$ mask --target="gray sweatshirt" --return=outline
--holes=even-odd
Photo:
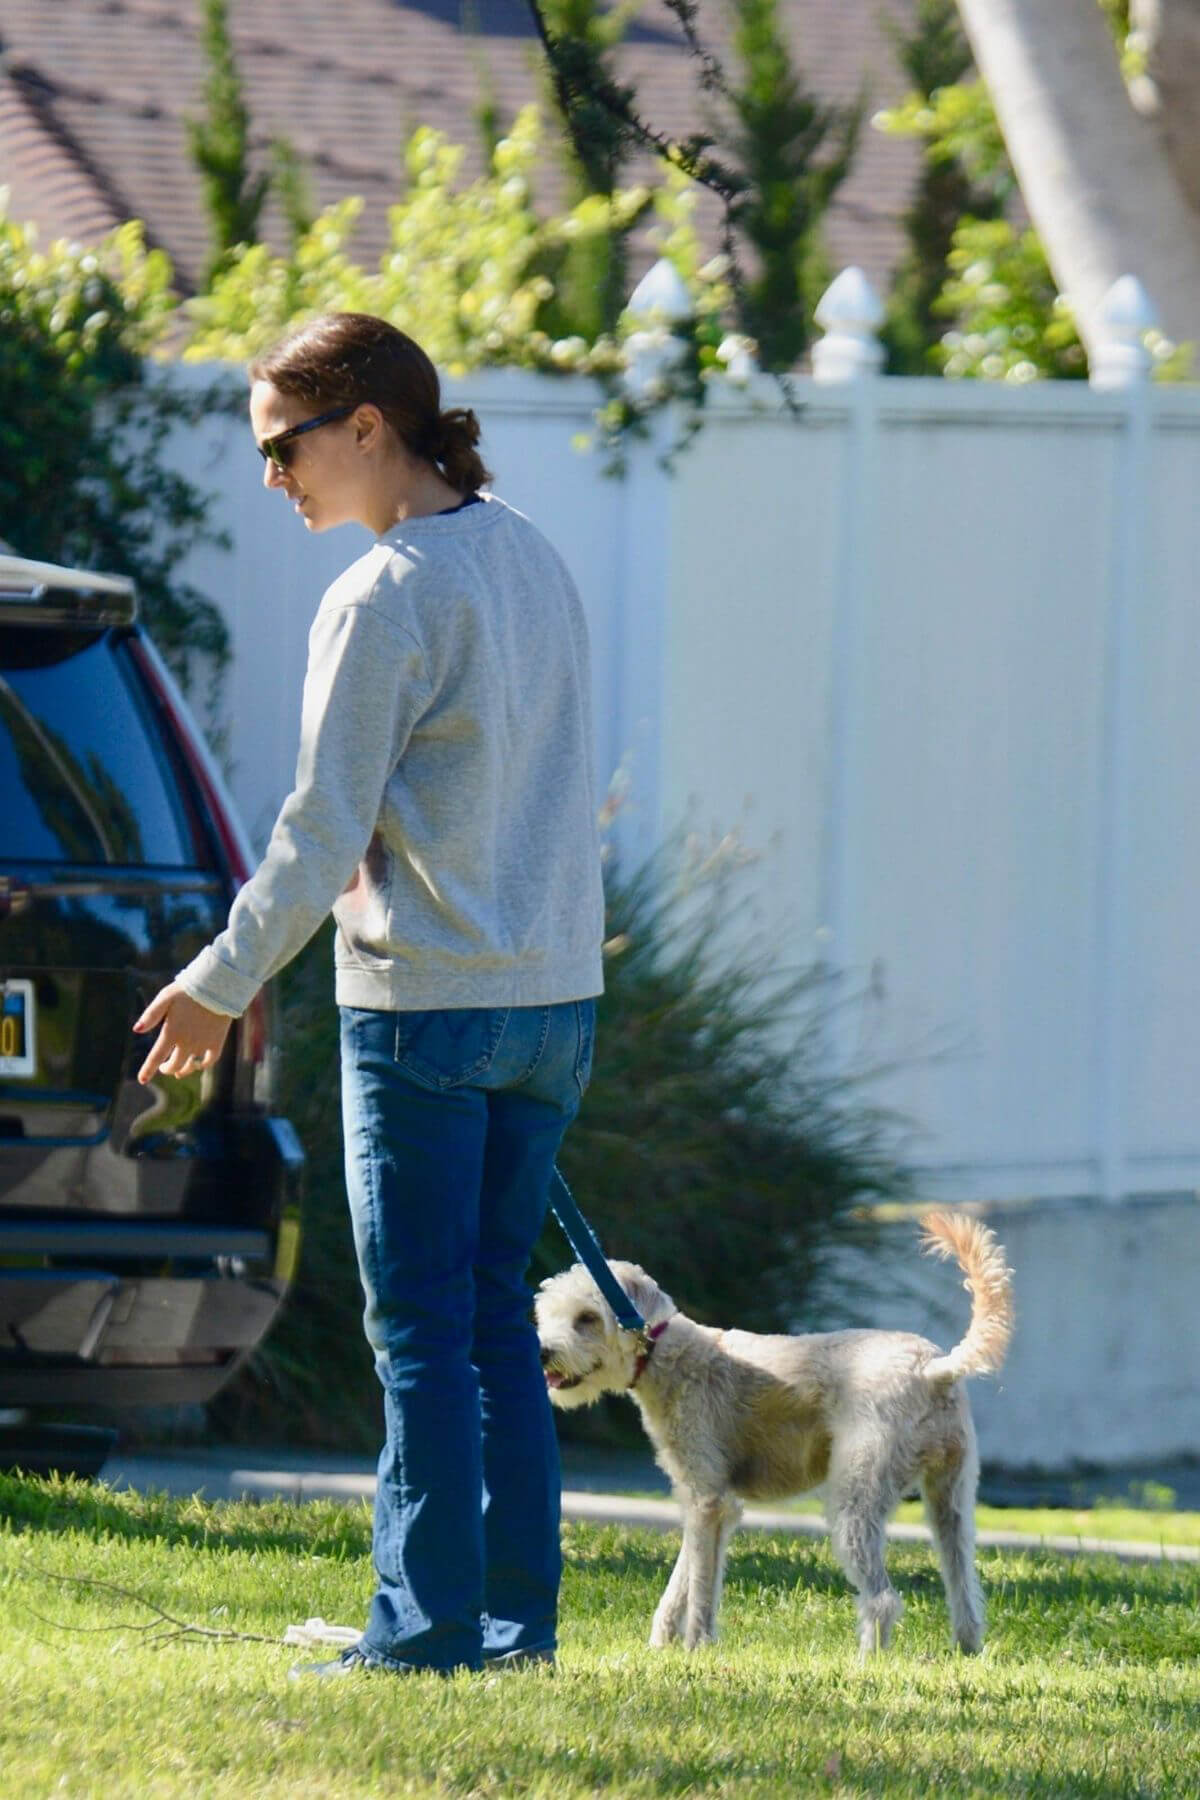
[[[336,999],[341,1005],[380,1010],[550,1004],[601,992],[602,890],[593,775],[587,633],[577,590],[557,553],[525,517],[494,497],[454,513],[410,520],[391,529],[326,591],[311,629],[295,787],[280,811],[262,862],[235,900],[226,929],[177,977],[188,994],[213,1011],[240,1016],[260,987],[298,952],[332,910],[336,923]]]

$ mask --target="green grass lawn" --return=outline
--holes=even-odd
[[[288,1623],[316,1615],[356,1623],[370,1594],[369,1517],[364,1507],[215,1504],[0,1477],[0,1779],[6,1796],[375,1796],[702,1796],[1187,1796],[1200,1794],[1200,1577],[1197,1566],[985,1551],[981,1558],[992,1627],[985,1655],[972,1661],[950,1653],[940,1584],[928,1549],[893,1545],[888,1561],[907,1605],[893,1654],[864,1667],[856,1659],[851,1595],[823,1540],[742,1534],[731,1553],[720,1645],[693,1656],[643,1647],[650,1616],[676,1546],[671,1535],[578,1525],[567,1527],[560,1669],[487,1677],[361,1677],[331,1684],[289,1685],[285,1674],[296,1653],[277,1641]],[[51,1580],[53,1574],[87,1576],[132,1590],[184,1621],[267,1636],[272,1642],[147,1642],[150,1613],[119,1594]]]

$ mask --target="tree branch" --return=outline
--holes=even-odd
[[[646,123],[634,109],[628,98],[608,78],[591,74],[585,94],[572,82],[566,45],[550,31],[539,0],[527,0],[551,70],[556,95],[568,130],[573,132],[572,110],[583,97],[600,105],[625,127],[634,141],[663,160],[679,167],[692,179],[716,193],[729,208],[746,188],[743,178],[707,153],[711,140],[699,133],[680,141],[673,140]],[[719,68],[711,57],[698,48],[702,61]]]
[[[32,1617],[59,1630],[78,1632],[101,1632],[125,1630],[143,1633],[156,1648],[179,1639],[198,1639],[216,1641],[242,1641],[277,1644],[281,1641],[276,1637],[206,1626],[178,1619],[151,1601],[133,1591],[102,1579],[64,1574],[34,1567],[17,1571],[25,1579],[35,1578],[96,1589],[116,1595],[150,1611],[156,1617],[140,1624],[124,1621],[109,1625],[79,1626],[48,1618],[27,1607]]]
[[[700,39],[695,24],[698,8],[695,0],[663,0],[664,4],[677,19],[692,54],[700,66],[700,84],[703,91],[716,93],[727,99],[731,97],[728,83],[723,67],[717,58],[705,48]]]

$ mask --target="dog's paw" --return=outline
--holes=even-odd
[[[858,1637],[860,1656],[864,1661],[889,1649],[894,1627],[903,1612],[903,1603],[893,1591],[888,1591],[860,1601]]]

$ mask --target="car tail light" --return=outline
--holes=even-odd
[[[275,1075],[274,1033],[271,1028],[272,1003],[269,994],[260,990],[235,1026],[236,1052],[235,1093],[240,1104],[250,1104],[269,1109],[274,1099]]]
[[[239,1056],[252,1066],[259,1066],[267,1056],[268,1036],[265,998],[261,990],[251,1002],[242,1019],[242,1030],[239,1037]]]

